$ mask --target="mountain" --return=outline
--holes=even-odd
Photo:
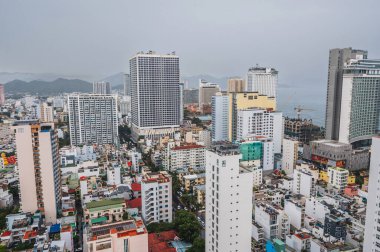
[[[11,93],[12,94],[23,94],[27,93],[35,95],[56,95],[61,93],[80,92],[92,92],[92,84],[88,82],[82,80],[76,79],[69,79],[59,78],[52,81],[46,81],[36,80],[28,82],[20,80],[14,80],[9,82],[5,84],[5,90],[7,94]]]
[[[109,82],[111,85],[112,89],[119,89],[123,90],[124,88],[124,73],[122,72],[120,72],[113,75],[112,75],[100,80],[101,81]]]

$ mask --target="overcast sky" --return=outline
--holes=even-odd
[[[280,85],[288,86],[320,85],[325,87],[327,75],[328,49],[338,47],[352,47],[362,49],[368,49],[370,58],[380,58],[380,36],[379,19],[380,1],[336,0],[280,0],[276,1],[266,0],[129,0],[66,0],[62,1],[40,0],[27,1],[11,0],[0,0],[0,72],[56,73],[66,75],[89,76],[94,79],[128,70],[128,59],[138,51],[153,50],[164,53],[175,51],[180,57],[182,75],[210,74],[217,76],[243,75],[249,67],[258,64],[276,67],[279,71]]]

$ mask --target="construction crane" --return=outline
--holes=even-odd
[[[299,105],[293,109],[296,111],[298,121],[300,119],[300,115],[302,111],[315,111],[312,109],[303,108]]]

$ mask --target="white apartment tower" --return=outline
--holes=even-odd
[[[13,126],[15,132],[19,178],[20,199],[21,199],[20,205],[23,212],[34,212],[38,210],[44,213],[46,222],[56,223],[57,215],[60,211],[61,205],[61,179],[59,163],[58,137],[53,123],[40,123],[37,121],[16,121]]]
[[[111,84],[108,82],[104,82],[105,81],[101,82],[93,82],[93,93],[96,94],[111,94]]]
[[[298,160],[298,141],[290,139],[283,139],[283,146],[282,165],[282,170],[283,170],[288,174],[293,174],[293,170],[295,169],[297,160]]]
[[[368,200],[366,213],[365,230],[363,249],[363,251],[374,252],[380,251],[380,183],[378,183],[380,176],[380,137],[372,137],[372,142],[371,153],[372,151],[370,166],[369,175],[368,196]]]
[[[179,59],[174,53],[165,55],[160,55],[150,51],[147,53],[140,52],[130,59],[130,76],[131,98],[131,107],[132,127],[135,138],[141,135],[155,135],[171,133],[174,129],[179,127],[181,118],[181,105]]]
[[[275,153],[281,153],[281,149],[284,127],[283,121],[282,112],[273,112],[255,108],[250,109],[244,109],[238,110],[237,115],[237,141],[243,140],[252,135],[263,136],[269,137],[273,139]]]
[[[230,144],[216,146],[211,150],[206,151],[206,235],[206,252],[217,251],[221,252],[228,251],[235,251],[246,252],[251,251],[252,209],[252,199],[253,177],[252,170],[241,167],[239,161],[242,157],[239,150],[239,146]]]
[[[117,96],[112,95],[90,94],[73,94],[68,96],[68,107],[71,145],[88,144],[117,144],[118,142]]]
[[[217,95],[212,97],[212,141],[227,141],[229,138],[229,96],[225,95],[220,94],[222,93],[217,93]]]
[[[146,224],[149,224],[155,222],[172,222],[172,178],[166,171],[162,171],[157,173],[151,172],[145,174],[141,184],[142,212],[142,216]]]
[[[247,74],[247,91],[252,91],[257,92],[262,95],[266,95],[269,97],[276,97],[276,91],[278,80],[278,73],[277,69],[257,66],[256,67],[250,68]]]

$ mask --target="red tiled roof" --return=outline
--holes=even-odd
[[[201,148],[205,148],[205,146],[199,145],[187,145],[183,146],[177,146],[171,149],[172,150],[184,150],[188,149]]]
[[[309,239],[311,236],[309,234],[305,233],[299,233],[294,235],[296,236],[296,237],[302,240],[305,239]]]
[[[1,236],[2,237],[7,237],[11,235],[12,233],[13,232],[7,230],[3,232]]]
[[[176,236],[177,236],[175,231],[173,230],[169,230],[171,231],[166,231],[159,233],[150,233],[148,236],[148,240],[149,252],[176,252],[176,249],[172,247],[169,247],[168,243],[169,241],[173,241]]]
[[[141,191],[141,184],[139,183],[132,183],[131,186],[132,191]]]
[[[141,209],[142,203],[142,202],[141,198],[137,198],[130,200],[126,202],[128,207],[131,208],[137,208]]]

